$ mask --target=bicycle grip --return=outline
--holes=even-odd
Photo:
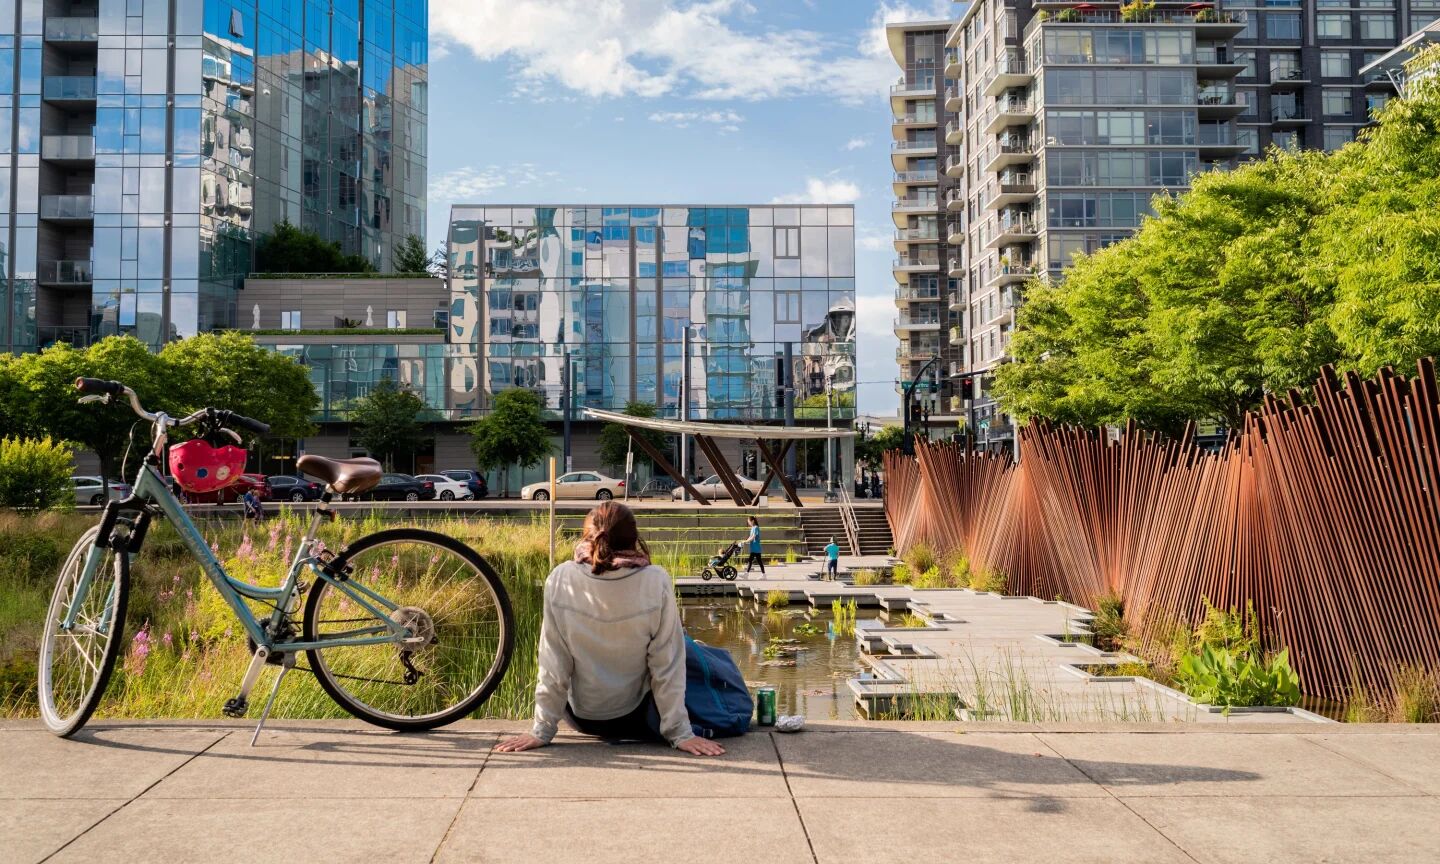
[[[124,385],[119,382],[93,378],[80,377],[75,380],[75,388],[86,393],[96,394],[121,395],[124,391]]]
[[[269,434],[270,430],[270,425],[257,420],[233,413],[225,420],[228,424],[239,427],[254,434],[263,435]]]

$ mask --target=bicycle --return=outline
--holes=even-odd
[[[193,426],[200,436],[242,443],[232,426],[260,435],[270,431],[265,424],[224,410],[205,408],[181,419],[143,409],[134,391],[119,382],[82,378],[75,382],[83,403],[127,398],[134,412],[153,426],[152,445],[138,470],[130,497],[106,503],[99,524],[84,533],[66,557],[49,604],[39,660],[39,701],[43,721],[54,734],[69,738],[85,726],[104,694],[122,644],[132,557],[140,553],[152,519],[167,518],[242,625],[253,653],[237,694],[221,709],[230,718],[246,715],[251,693],[266,665],[280,668],[251,741],[253,745],[269,714],[287,672],[296,668],[313,673],[326,694],[351,716],[401,732],[433,729],[469,715],[492,695],[508,668],[514,648],[514,623],[509,597],[499,577],[480,555],[460,541],[431,531],[409,528],[383,530],[356,540],[337,553],[326,549],[317,536],[322,524],[337,517],[330,505],[334,495],[363,493],[381,480],[381,466],[372,459],[332,459],[306,454],[296,467],[326,485],[317,508],[278,588],[263,587],[230,577],[161,475],[170,431]],[[258,616],[249,603],[269,608]],[[303,651],[309,666],[297,665]]]

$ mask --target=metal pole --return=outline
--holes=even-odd
[[[827,437],[826,446],[826,473],[827,481],[826,485],[827,497],[834,492],[834,437]],[[831,378],[827,372],[826,382],[827,431],[833,429],[832,396]]]
[[[679,419],[683,422],[688,420],[689,378],[690,328],[688,324],[682,330],[682,354],[681,381],[679,399]],[[688,479],[690,475],[689,462],[689,442],[686,433],[680,432],[680,459],[679,472]],[[682,501],[689,501],[689,492],[682,487]]]
[[[787,427],[795,427],[795,387],[794,376],[793,343],[785,342],[783,350],[784,373],[783,410],[783,424]],[[796,473],[796,447],[787,455],[784,467],[788,476],[794,477]]]
[[[572,359],[568,349],[563,356],[561,373],[563,409],[563,453],[565,469],[567,474],[572,470],[571,441],[571,419],[573,399],[572,394],[573,388],[571,367]]]
[[[549,556],[551,569],[555,568],[555,544],[556,540],[555,521],[556,473],[556,460],[554,456],[550,456],[548,460],[549,480],[548,514],[549,532]]]

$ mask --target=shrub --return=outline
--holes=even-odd
[[[1255,653],[1240,653],[1204,645],[1199,652],[1182,658],[1175,678],[1187,694],[1203,703],[1224,707],[1245,706],[1286,706],[1298,704],[1300,697],[1299,682],[1288,662],[1288,651],[1284,650],[1268,657],[1262,657]]]
[[[1408,723],[1421,723],[1440,722],[1440,683],[1435,676],[1416,666],[1402,666],[1395,675],[1393,696],[1389,712],[1391,722]]]
[[[19,438],[0,438],[0,506],[31,510],[36,509],[67,508],[73,505],[73,488],[69,480],[72,469],[72,453],[68,445],[54,441],[48,436],[41,439]]]
[[[912,586],[917,589],[932,589],[953,587],[941,573],[938,567],[931,567],[913,576]]]
[[[960,548],[953,548],[941,556],[939,564],[941,570],[953,585],[962,587],[968,584],[971,576],[968,558]]]
[[[793,547],[787,547],[785,551],[784,560],[786,564],[793,564],[798,562],[798,555]]]
[[[861,569],[854,572],[853,577],[853,584],[857,586],[867,586],[881,584],[882,580],[879,573],[872,569]]]
[[[912,629],[919,628],[925,628],[929,626],[928,622],[923,618],[911,612],[906,612],[893,627]]]
[[[983,571],[972,571],[969,580],[969,584],[972,589],[977,591],[1003,594],[1007,591],[1008,577],[1001,571],[992,569]]]
[[[1234,608],[1223,610],[1216,607],[1206,598],[1201,597],[1206,609],[1206,617],[1195,629],[1191,645],[1192,651],[1196,652],[1205,647],[1227,650],[1235,654],[1253,654],[1261,647],[1253,602],[1247,602],[1246,611],[1243,617]]]
[[[906,564],[916,573],[923,573],[937,566],[937,557],[933,548],[926,543],[920,542],[912,545],[906,552],[904,559]]]
[[[910,568],[905,563],[896,563],[892,569],[892,581],[896,584],[910,584],[912,577]]]
[[[767,592],[765,600],[767,607],[774,608],[785,607],[789,605],[789,592],[778,589],[773,589]]]
[[[1119,650],[1122,646],[1124,638],[1128,635],[1128,627],[1124,617],[1123,600],[1116,594],[1110,593],[1100,597],[1096,604],[1095,614],[1090,624],[1095,640],[1095,645],[1102,650],[1111,651]]]

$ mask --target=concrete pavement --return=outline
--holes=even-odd
[[[553,747],[526,754],[493,754],[492,742],[523,723],[468,722],[428,735],[399,736],[351,722],[296,721],[276,724],[250,749],[248,724],[221,722],[96,723],[75,741],[60,741],[28,721],[0,724],[0,861],[251,861],[720,862],[1066,861],[1077,862],[1412,862],[1440,860],[1440,727],[1283,724],[1258,726],[873,723],[818,725],[796,736],[763,732],[727,742],[727,757],[704,761],[658,746],[601,744],[562,734]]]

